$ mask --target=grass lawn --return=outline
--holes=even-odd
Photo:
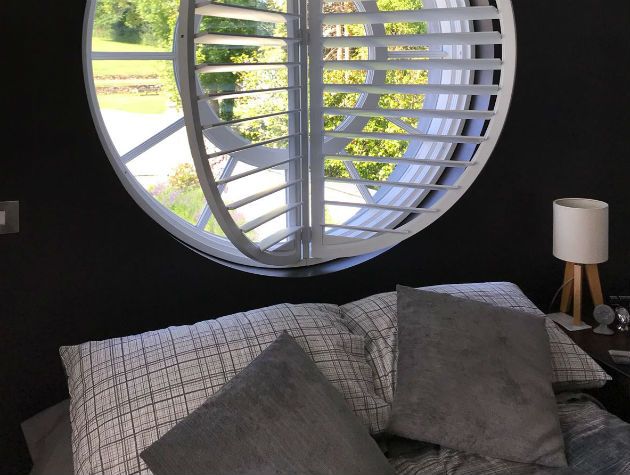
[[[167,94],[163,92],[159,94],[143,94],[128,92],[124,88],[140,87],[154,84],[159,85],[162,81],[163,73],[172,73],[172,65],[170,61],[160,60],[94,60],[92,64],[95,83],[98,88],[120,88],[117,92],[103,93],[98,93],[99,106],[103,109],[111,109],[140,114],[162,114],[168,109],[169,99]],[[168,50],[164,48],[140,44],[136,44],[113,41],[105,38],[93,37],[92,42],[93,51],[120,52],[161,52]]]
[[[150,77],[133,77],[129,78],[123,78],[119,79],[105,78],[106,79],[98,78],[95,79],[95,84],[97,88],[110,87],[128,87],[151,86],[160,85],[161,83],[160,78]]]
[[[171,61],[159,60],[95,60],[92,62],[94,77],[96,78],[106,76],[156,76],[170,66]],[[148,45],[118,42],[103,38],[93,37],[92,42],[93,51],[118,52],[161,52],[168,51],[167,49]]]
[[[167,66],[168,61],[144,60],[92,60],[94,78],[109,76],[116,76],[120,77],[129,76],[158,76]]]
[[[167,110],[169,101],[168,96],[164,94],[154,95],[124,94],[99,94],[98,98],[100,109],[114,109],[132,113],[143,114],[159,114],[163,113]]]
[[[119,42],[104,38],[94,37],[92,39],[92,50],[99,52],[165,52],[170,50],[166,48],[141,44]]]

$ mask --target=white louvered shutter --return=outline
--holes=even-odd
[[[420,231],[449,209],[463,194],[478,175],[496,143],[507,114],[515,73],[515,34],[512,8],[509,0],[425,0],[422,8],[410,11],[379,11],[380,1],[369,0],[352,2],[310,1],[308,8],[308,35],[304,3],[289,2],[286,13],[213,2],[190,4],[183,0],[180,16],[180,70],[185,117],[197,172],[210,209],[229,240],[245,255],[265,265],[287,266],[367,253],[387,248]],[[231,130],[237,121],[221,121],[205,100],[266,92],[287,89],[288,133],[264,142],[250,143]],[[229,45],[275,45],[287,47],[286,62],[242,65],[197,64],[194,43]],[[262,70],[287,68],[288,82],[265,90],[205,93],[199,88],[199,74],[227,71]],[[286,36],[281,38],[258,35],[234,35],[197,31],[201,16],[207,16],[287,24]],[[283,181],[226,204],[222,186],[272,168],[285,170]],[[231,212],[262,199],[279,190],[286,190],[286,201],[279,206],[261,211],[259,218],[237,224]],[[404,152],[395,157],[380,152],[372,156],[351,154],[351,144],[369,140],[384,144],[399,143]],[[212,159],[225,155],[245,160],[252,168],[246,172],[234,174],[223,168],[224,177],[213,175]],[[250,240],[246,233],[279,216],[285,217],[279,230],[259,241]],[[360,164],[393,164],[393,172],[376,181],[361,176]],[[426,34],[393,34],[386,25],[423,22]],[[426,81],[402,84],[393,81],[396,71],[426,71]],[[361,71],[364,81],[348,80],[349,74],[337,75],[337,83],[326,80],[326,71]],[[401,94],[414,99],[411,109],[390,108],[386,105]],[[325,176],[326,163],[343,163],[343,176]],[[396,126],[396,132],[375,130],[370,124],[374,118]],[[335,94],[353,98],[341,107],[331,106],[330,96]],[[360,61],[347,52],[361,47],[366,52]],[[362,35],[352,35],[346,25],[362,25]],[[325,118],[336,117],[335,127],[325,127]],[[350,213],[331,212],[349,208]]]
[[[306,174],[308,159],[306,128],[306,61],[304,36],[305,12],[301,11],[297,2],[289,0],[286,12],[207,1],[182,0],[180,7],[179,30],[179,67],[182,102],[190,146],[198,177],[210,210],[227,238],[244,255],[260,263],[275,266],[289,266],[298,264],[309,251],[306,239],[308,226],[308,180]],[[199,62],[197,45],[210,45],[236,49],[243,46],[274,46],[286,48],[286,59],[280,62],[236,63],[221,64]],[[239,71],[273,71],[286,70],[286,84],[270,84],[262,89],[247,89],[206,92],[200,86],[200,76]],[[254,117],[222,120],[217,113],[215,104],[222,100],[241,98],[267,95],[269,101],[278,102],[279,110]],[[262,24],[286,24],[286,35],[279,37],[267,35],[244,35],[203,30],[203,19],[207,17]],[[286,116],[286,130],[270,138],[253,142],[244,139],[233,127],[277,116]],[[277,218],[285,222],[276,231],[255,242],[248,234]],[[239,188],[247,192],[234,199],[226,200],[225,190],[232,182],[247,180],[251,185]],[[257,215],[245,222],[238,222],[234,215],[245,206],[256,207]],[[256,180],[257,174],[274,169],[280,172],[277,180]],[[234,173],[234,162],[246,163],[249,168],[242,172]],[[212,167],[221,161],[226,159],[232,166]],[[268,197],[282,197],[281,202],[269,202]]]

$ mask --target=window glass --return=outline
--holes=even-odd
[[[175,84],[172,61],[132,60],[93,60],[92,65],[96,94],[100,111],[108,132],[118,153],[122,156],[179,119],[183,117]]]
[[[128,163],[127,167],[136,179],[158,202],[181,218],[192,224],[197,224],[206,202],[197,177],[188,145],[185,128],[180,130],[151,148]]]

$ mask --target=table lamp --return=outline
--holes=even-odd
[[[553,201],[553,252],[554,256],[566,262],[560,308],[561,312],[568,313],[573,299],[573,323],[574,329],[589,327],[582,324],[581,317],[582,287],[582,277],[584,271],[594,305],[603,304],[603,297],[597,264],[607,261],[608,257],[608,222],[609,208],[607,203],[597,200],[581,198],[564,198]]]

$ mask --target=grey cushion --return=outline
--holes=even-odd
[[[366,428],[352,412],[341,394],[322,374],[313,362],[292,337],[285,332],[218,392],[156,442],[142,452],[141,456],[155,475],[236,475],[329,474],[350,475],[354,474],[377,475],[394,474],[393,470]]]
[[[553,390],[550,348],[544,320],[518,311],[453,297],[449,295],[417,290],[398,286],[398,379],[388,431],[396,435],[491,457],[555,467],[566,466],[563,442]]]
[[[373,371],[376,395],[391,404],[396,383],[396,361],[398,356],[397,337],[398,325],[396,311],[396,292],[387,292],[369,296],[363,299],[346,304],[340,307],[345,323],[352,332],[365,338],[367,357]],[[547,318],[546,322],[551,348],[554,388],[557,392],[602,387],[610,378],[594,360],[582,350],[552,321]],[[524,294],[515,284],[507,282],[486,282],[485,283],[451,284],[425,287],[421,290],[450,294],[454,296],[487,303],[500,307],[513,308],[534,315],[540,316],[544,314]]]

